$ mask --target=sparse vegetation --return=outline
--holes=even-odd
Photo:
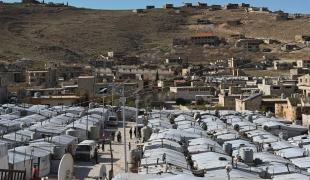
[[[273,38],[281,41],[288,42],[293,41],[296,34],[310,34],[310,25],[308,16],[293,20],[277,22],[273,19],[275,15],[266,13],[246,13],[243,11],[231,11],[227,10],[211,11],[200,9],[185,9],[180,13],[162,9],[156,9],[148,10],[142,15],[133,13],[128,10],[96,10],[68,7],[51,7],[39,5],[26,5],[18,4],[3,5],[0,11],[0,42],[0,60],[15,59],[25,57],[43,61],[85,62],[87,59],[95,57],[108,51],[120,51],[125,52],[130,55],[137,55],[151,57],[142,60],[159,60],[172,52],[177,55],[185,56],[193,63],[203,63],[212,60],[221,59],[236,56],[244,56],[254,60],[262,57],[267,53],[262,52],[250,53],[234,48],[234,42],[228,42],[227,45],[215,48],[209,47],[187,46],[183,48],[172,49],[172,38],[189,37],[198,31],[210,31],[222,38],[229,38],[233,34],[239,34],[244,32],[247,37]],[[270,48],[274,51],[268,53],[268,55],[274,55],[280,57],[289,58],[293,56],[296,58],[309,57],[308,47],[294,53],[286,53],[279,51],[278,46],[268,45],[263,48]],[[241,24],[237,26],[229,25],[197,25],[197,19],[208,19],[212,22],[216,22],[239,19],[241,20]]]

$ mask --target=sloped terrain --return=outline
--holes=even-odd
[[[228,37],[232,34],[243,33],[250,37],[273,38],[288,42],[293,41],[295,34],[310,34],[310,19],[306,17],[294,20],[279,22],[275,21],[272,14],[245,13],[244,11],[230,11],[226,10],[214,11],[188,9],[177,13],[173,10],[155,9],[142,14],[136,14],[128,10],[118,11],[81,9],[68,7],[48,7],[40,5],[28,5],[17,4],[13,5],[0,5],[0,60],[12,60],[24,57],[40,61],[51,61],[82,62],[100,55],[109,51],[118,51],[125,52],[131,55],[139,55],[146,60],[157,59],[165,55],[176,54],[180,54],[189,57],[189,61],[200,62],[225,57],[229,57],[235,55],[248,55],[254,57],[261,57],[262,53],[246,53],[242,51],[234,49],[231,44],[217,48],[199,47],[190,47],[178,49],[173,49],[171,45],[173,38],[180,37],[188,37],[192,34],[198,31],[212,31],[217,35],[224,37]],[[241,19],[242,24],[238,26],[225,26],[219,25],[211,26],[197,26],[195,21],[199,18],[205,18],[215,21],[225,21],[229,19]],[[309,57],[309,51],[295,52],[294,57]],[[275,55],[280,56],[292,56],[291,54],[276,52]]]

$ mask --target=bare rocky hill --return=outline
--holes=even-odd
[[[249,53],[233,48],[233,44],[229,44],[218,48],[198,47],[189,47],[178,49],[172,48],[172,39],[179,37],[189,37],[190,35],[199,31],[212,31],[214,34],[227,39],[232,34],[244,33],[247,37],[273,38],[285,42],[289,42],[293,41],[296,34],[310,34],[310,17],[303,17],[299,19],[278,22],[274,20],[274,14],[260,13],[247,13],[243,11],[222,10],[218,11],[211,11],[199,9],[185,9],[178,12],[172,10],[156,9],[150,10],[140,15],[128,10],[118,11],[81,9],[69,7],[49,7],[41,5],[31,5],[15,4],[13,5],[0,5],[0,60],[12,60],[23,57],[30,58],[40,61],[55,61],[78,62],[84,61],[95,57],[108,51],[118,51],[125,52],[131,55],[139,55],[147,59],[157,59],[165,55],[167,56],[173,54],[187,56],[190,61],[199,62],[237,55],[242,55],[249,56],[254,58],[263,55],[262,53]],[[237,19],[241,19],[241,24],[236,26],[225,25],[201,26],[196,25],[197,18],[203,18],[218,22]],[[309,57],[309,49],[305,49],[293,54],[276,51],[270,54],[282,57]]]

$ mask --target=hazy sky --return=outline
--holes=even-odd
[[[198,0],[195,1],[191,0],[53,0],[53,2],[65,3],[68,1],[73,6],[90,8],[99,9],[128,9],[143,8],[147,5],[154,5],[157,7],[162,7],[163,4],[168,3],[172,3],[177,5],[181,5],[183,1],[184,2],[191,2],[195,4]],[[261,6],[268,7],[272,10],[283,10],[287,12],[294,13],[298,13],[296,12],[310,14],[310,0],[208,0],[206,1],[200,0],[200,2],[206,2],[209,4],[225,4],[230,2],[233,3],[240,3],[242,2],[249,3],[254,6],[263,7]],[[4,0],[4,2],[17,2],[21,0]],[[52,0],[44,0],[48,2]]]

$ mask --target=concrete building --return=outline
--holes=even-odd
[[[27,71],[26,74],[26,83],[31,86],[38,86],[46,82],[48,72],[45,70],[41,71]]]
[[[302,114],[302,125],[306,127],[310,128],[310,114]]]
[[[236,108],[236,99],[240,99],[241,95],[239,94],[228,94],[227,92],[225,93],[221,93],[218,95],[219,99],[218,105],[219,105],[225,109],[230,110],[235,110]]]
[[[207,3],[199,2],[198,3],[198,8],[207,8],[208,6],[208,4]]]
[[[295,69],[290,69],[290,78],[294,80],[298,80],[298,76],[299,77],[303,75],[308,74],[310,73],[310,69],[300,68],[293,68]]]
[[[299,50],[302,48],[300,47],[296,44],[290,43],[287,44],[285,44],[280,47],[281,50],[287,52]]]
[[[287,13],[280,12],[275,15],[275,20],[278,21],[283,21],[288,20],[289,16],[289,14]]]
[[[183,7],[186,8],[190,8],[194,7],[192,3],[183,3]]]
[[[153,5],[147,5],[146,8],[146,9],[150,10],[148,9],[154,9],[156,7]]]
[[[288,82],[276,80],[273,82],[268,82],[268,80],[264,79],[262,83],[263,84],[258,84],[258,89],[265,95],[274,96],[278,96],[285,95],[286,97],[292,95],[290,94],[294,94],[296,92],[297,88],[296,84],[292,82]]]
[[[203,45],[218,46],[220,44],[220,40],[218,36],[216,36],[211,33],[207,32],[201,32],[199,33],[198,33],[191,37],[191,42],[196,45]]]
[[[239,8],[239,4],[235,4],[229,3],[225,5],[224,8],[225,9],[227,10],[232,9],[238,9]]]
[[[298,79],[298,83],[297,85],[299,90],[301,91],[303,96],[306,97],[310,97],[310,74],[305,74],[307,75],[300,76]]]
[[[209,6],[209,10],[213,11],[222,10],[222,6],[221,5],[217,5],[213,4],[214,5]]]
[[[297,62],[297,68],[310,68],[310,59],[303,59],[295,61]]]
[[[82,76],[78,77],[78,93],[80,96],[93,97],[95,94],[95,77],[93,76]]]
[[[165,9],[173,9],[174,7],[174,5],[172,4],[166,4],[162,7]]]
[[[26,83],[31,86],[39,86],[43,85],[48,88],[51,87],[55,87],[57,83],[57,74],[56,69],[48,68],[50,69],[39,71],[26,71]]]
[[[158,74],[160,80],[161,79],[169,79],[173,78],[175,72],[170,69],[151,69],[141,68],[134,66],[119,66],[116,73],[116,78],[120,78],[122,75],[125,79],[129,79],[125,77],[131,77],[134,79],[136,79],[140,77],[144,80],[156,80],[156,74]]]
[[[257,111],[260,110],[262,102],[262,94],[260,93],[256,93],[249,96],[249,97],[238,99],[236,99],[236,111],[241,112],[247,110],[253,111]]]
[[[260,47],[259,47],[263,42],[263,40],[257,39],[240,39],[236,42],[235,46],[251,52],[255,52],[260,51]]]
[[[310,35],[296,35],[295,37],[295,41],[298,42],[306,44],[309,44],[310,42]]]
[[[306,59],[280,59],[282,60],[277,60],[273,61],[275,71],[276,70],[287,70],[293,68],[310,68],[310,60]]]
[[[197,24],[199,25],[203,25],[212,24],[212,22],[210,20],[206,19],[197,19]]]
[[[218,96],[219,98],[219,100],[218,105],[222,107],[224,109],[231,110],[235,110],[236,106],[236,99],[244,98],[249,96],[249,94],[243,90],[241,86],[229,86],[229,88],[227,89],[221,89],[221,91]]]
[[[64,96],[59,95],[57,96],[46,96],[32,97],[27,99],[26,102],[32,104],[42,104],[52,106],[60,106],[58,105],[71,106],[77,104],[83,101],[83,98],[79,96],[71,95],[62,95]]]
[[[275,60],[274,62],[273,60],[273,65],[275,70],[287,70],[292,68],[297,65],[296,60]]]
[[[166,58],[165,60],[165,64],[171,64],[169,65],[173,64],[182,65],[183,61],[184,60],[180,57],[176,57],[178,58]]]
[[[36,0],[22,0],[22,3],[29,4],[39,4],[40,2]]]
[[[180,98],[187,100],[196,100],[196,96],[199,95],[210,95],[214,94],[214,90],[212,87],[206,86],[193,87],[191,86],[184,86],[182,87],[170,87],[170,92],[173,98],[177,99]]]
[[[229,68],[237,68],[243,65],[247,64],[251,62],[249,59],[245,59],[235,58],[231,58],[227,60],[228,64],[227,62]]]
[[[302,122],[302,114],[309,114],[310,112],[310,106],[307,100],[301,98],[297,96],[293,97],[286,98],[286,103],[280,102],[282,103],[276,103],[275,106],[275,114],[277,117],[281,117],[290,121],[295,122],[299,124]]]

